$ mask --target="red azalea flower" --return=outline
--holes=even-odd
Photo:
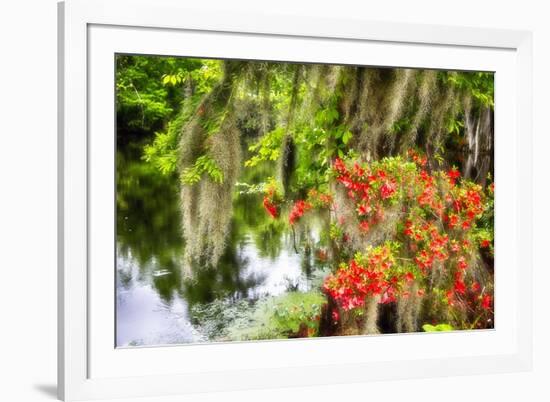
[[[392,181],[387,181],[381,186],[380,190],[380,194],[382,199],[386,199],[391,197],[396,191],[396,187],[397,187],[396,183]]]
[[[487,294],[483,296],[481,305],[483,309],[488,310],[490,310],[491,306],[492,299],[490,295]]]
[[[365,203],[359,206],[358,211],[359,215],[367,215],[371,210],[371,206]]]
[[[455,252],[459,252],[460,250],[460,245],[455,241],[457,240],[452,240],[451,245],[451,251]]]
[[[353,168],[353,174],[357,176],[363,176],[365,171],[360,166],[357,162],[355,162]]]
[[[481,248],[488,248],[490,245],[490,241],[486,239],[482,240],[480,244]]]
[[[456,293],[465,294],[466,290],[466,287],[463,281],[459,279],[456,279],[454,285],[454,290]]]
[[[462,256],[460,257],[459,257],[457,265],[460,270],[466,270],[468,266],[468,265],[464,257]]]
[[[341,173],[345,173],[347,172],[347,168],[343,161],[339,158],[336,158],[334,162],[334,168],[337,172]]]
[[[455,305],[454,304],[454,295],[452,290],[450,290],[446,292],[446,296],[448,304],[451,306]]]
[[[277,207],[273,204],[271,202],[267,196],[265,196],[263,200],[263,205],[266,210],[273,218],[277,218],[278,214],[278,212]]]
[[[433,256],[429,254],[426,250],[422,250],[415,258],[415,261],[419,268],[423,270],[431,268],[433,263]]]
[[[368,221],[364,220],[365,221],[361,221],[360,226],[361,230],[364,230],[362,231],[367,232],[369,229],[369,225]]]
[[[407,236],[411,236],[413,233],[413,225],[411,221],[409,220],[408,219],[405,223],[405,225],[404,234]]]
[[[393,277],[387,278],[385,273],[392,265],[393,259],[390,248],[386,246],[378,249],[372,250],[368,256],[359,260],[353,259],[347,264],[342,264],[337,271],[326,278],[323,285],[323,289],[346,311],[360,307],[364,307],[366,297],[370,297],[376,295],[381,295],[380,303],[387,303],[396,300],[392,281]]]
[[[312,208],[312,206],[310,203],[303,200],[299,200],[297,201],[296,201],[290,213],[289,218],[289,222],[292,226],[299,218],[301,218],[305,212]]]
[[[456,226],[457,226],[459,219],[457,215],[455,214],[450,214],[448,217],[448,225],[450,229],[452,229]]]
[[[451,170],[447,172],[447,175],[449,179],[450,184],[454,186],[456,182],[456,180],[460,177],[460,173],[456,168],[452,168]]]

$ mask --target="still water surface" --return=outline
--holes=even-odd
[[[295,252],[292,237],[285,226],[273,220],[263,211],[260,194],[242,194],[235,197],[230,240],[218,267],[214,269],[199,269],[195,280],[186,279],[182,265],[184,245],[181,235],[177,180],[159,175],[136,155],[118,153],[117,158],[117,220],[116,343],[118,347],[144,345],[178,344],[213,340],[204,330],[210,324],[193,319],[192,306],[206,306],[222,299],[229,304],[248,299],[251,305],[262,297],[279,295],[289,290],[309,290],[311,281],[311,259]],[[313,243],[319,241],[313,229],[308,235]],[[253,182],[259,178],[248,175],[245,179]]]

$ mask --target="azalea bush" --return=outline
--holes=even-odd
[[[380,296],[380,303],[396,301],[396,295],[402,287],[403,280],[412,280],[412,274],[403,272],[400,265],[396,263],[395,250],[398,246],[397,244],[385,243],[385,244],[369,250],[365,253],[359,253],[348,263],[341,263],[335,273],[328,276],[323,285],[324,290],[345,310],[350,310],[364,307],[368,298]]]
[[[289,225],[295,225],[306,212],[316,209],[328,209],[334,218],[331,233],[338,249],[348,251],[332,257],[352,256],[337,263],[333,273],[325,279],[322,291],[337,304],[331,316],[337,322],[344,311],[358,317],[365,316],[370,301],[380,304],[399,303],[404,304],[413,299],[417,305],[415,323],[420,319],[436,325],[446,321],[457,328],[492,327],[493,291],[492,279],[483,268],[480,250],[492,256],[494,248],[491,232],[477,225],[487,212],[492,214],[493,184],[485,192],[480,185],[461,178],[456,167],[446,170],[428,169],[426,157],[412,150],[405,157],[393,157],[371,162],[335,159],[332,168],[333,192],[343,194],[342,206],[334,201],[334,195],[313,190],[309,190],[307,198],[294,201],[288,217]],[[410,330],[417,330],[421,323],[408,325]]]

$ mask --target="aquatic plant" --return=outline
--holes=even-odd
[[[310,292],[289,292],[279,296],[271,296],[259,301],[252,312],[247,317],[236,322],[228,330],[230,338],[234,340],[255,340],[281,338],[311,337],[318,334],[320,316],[322,308],[326,301],[320,292],[312,291]]]

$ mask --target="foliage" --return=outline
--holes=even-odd
[[[116,55],[116,94],[117,118],[119,122],[119,126],[128,129],[138,129],[146,131],[152,131],[162,129],[166,121],[172,118],[179,109],[183,98],[181,89],[164,85],[162,78],[165,72],[185,71],[194,72],[198,76],[202,76],[198,72],[203,64],[200,59],[165,57],[155,57],[131,55]]]
[[[458,88],[467,91],[480,105],[488,107],[494,107],[494,84],[493,73],[483,72],[447,72],[446,77],[447,81]]]
[[[157,130],[152,141],[144,146],[143,159],[154,166],[164,175],[176,174],[179,158],[178,145],[184,125],[192,118],[203,96],[210,91],[220,78],[221,72],[221,61],[183,58],[150,58],[138,56],[119,56],[118,62],[121,66],[117,89],[120,106],[127,109],[138,106],[147,112],[163,110],[158,116],[145,116],[143,121],[152,122],[142,128],[146,130]],[[219,173],[209,160],[198,161],[196,168],[181,179],[186,183],[191,184],[198,182],[203,171],[209,173],[214,180],[221,181]],[[204,122],[206,128],[210,133],[216,130],[224,116],[223,112]],[[128,91],[126,82],[135,82],[134,77],[139,77],[145,96],[139,91]],[[130,128],[135,127],[141,123],[135,119],[121,124]],[[153,106],[146,102],[154,93],[157,97],[153,99],[159,105]],[[124,115],[124,110],[117,113]],[[169,73],[162,74],[163,70]]]
[[[229,330],[230,339],[243,340],[250,340],[269,339],[285,337],[307,337],[316,336],[318,332],[321,309],[326,300],[320,292],[289,292],[280,296],[270,297],[259,301],[255,309],[248,318],[238,321]]]
[[[317,334],[322,305],[325,303],[325,299],[321,293],[313,292],[305,293],[291,292],[273,301],[273,315],[274,327],[283,333],[288,333],[300,335],[313,336]],[[299,333],[303,326],[307,327],[307,331],[304,335]]]
[[[427,324],[423,324],[422,329],[426,332],[437,332],[448,331],[452,331],[455,329],[449,324],[439,324],[435,325]]]
[[[494,75],[490,73],[291,64],[285,63],[134,56],[117,56],[117,116],[126,130],[148,133],[143,150],[143,160],[163,175],[179,178],[186,261],[194,261],[193,265],[218,266],[228,237],[238,229],[231,228],[234,200],[254,200],[268,215],[246,219],[259,228],[255,243],[271,245],[262,249],[267,255],[276,255],[284,232],[291,232],[294,249],[302,242],[304,254],[311,253],[311,241],[307,241],[308,220],[303,217],[316,211],[327,220],[320,236],[325,240],[324,258],[334,271],[323,281],[325,296],[341,311],[377,314],[377,304],[397,303],[397,315],[408,314],[408,320],[398,319],[398,328],[416,328],[418,321],[410,315],[418,315],[422,304],[423,322],[447,322],[457,328],[491,327],[493,282],[491,266],[493,256],[492,111],[494,107]],[[262,310],[254,319],[254,333],[241,328],[249,339],[266,337],[267,324],[279,335],[296,336],[311,320],[280,315]],[[270,298],[271,310],[276,311],[282,300]],[[258,175],[251,183],[241,178],[247,175]]]
[[[177,118],[169,122],[165,132],[157,132],[152,143],[145,145],[143,151],[143,159],[154,167],[163,175],[169,175],[175,173],[177,169],[178,155],[176,146],[178,137],[182,127],[184,120],[180,114]]]
[[[188,168],[184,169],[181,175],[181,180],[183,184],[190,185],[194,184],[200,181],[203,173],[207,173],[211,177],[213,181],[219,183],[223,182],[223,173],[219,167],[213,159],[205,154],[198,157],[195,162],[193,166]]]
[[[275,161],[279,159],[281,155],[281,150],[284,134],[285,133],[283,128],[279,127],[263,136],[257,143],[249,146],[248,150],[255,154],[250,159],[245,162],[245,167],[253,167],[263,161]]]
[[[184,58],[189,62],[184,64],[178,63],[174,63],[170,72],[162,75],[162,84],[166,86],[172,86],[176,87],[182,85],[188,84],[193,86],[195,91],[202,94],[209,92],[219,79],[222,73],[220,62],[216,60],[204,59],[198,59]],[[191,66],[189,60],[194,63]]]

